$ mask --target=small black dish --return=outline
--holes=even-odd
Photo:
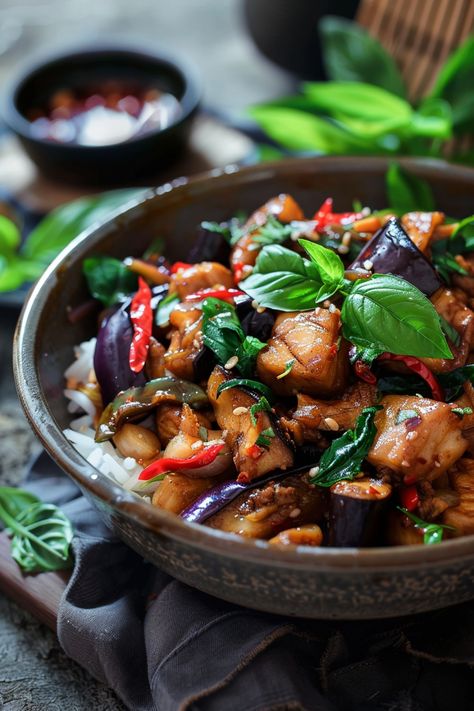
[[[192,70],[181,60],[165,52],[115,46],[88,46],[52,56],[31,65],[15,79],[7,92],[3,113],[6,124],[19,138],[26,152],[45,176],[77,184],[106,186],[131,184],[157,174],[162,167],[177,158],[186,143],[192,121],[200,101],[200,86]],[[64,89],[81,90],[99,81],[133,81],[150,82],[161,90],[173,94],[181,104],[181,114],[175,122],[163,129],[154,128],[149,132],[118,143],[94,146],[71,143],[60,143],[36,137],[27,116],[28,111],[43,104],[57,91]]]

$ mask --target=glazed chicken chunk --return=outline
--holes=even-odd
[[[341,337],[340,311],[336,309],[332,310],[318,307],[313,312],[287,313],[278,316],[273,327],[272,336],[268,342],[267,347],[260,352],[257,361],[257,371],[260,379],[280,395],[291,395],[300,392],[317,396],[330,396],[341,392],[346,384],[348,373],[347,344]],[[285,370],[289,363],[292,363],[290,373],[283,378],[278,378]]]
[[[446,471],[466,451],[467,443],[461,432],[461,419],[453,413],[449,404],[415,396],[406,396],[388,395],[381,400],[383,409],[377,413],[375,420],[377,434],[367,457],[368,461],[377,468],[387,468],[398,478],[409,484],[421,479],[434,480]]]
[[[228,288],[233,287],[233,278],[230,270],[217,262],[203,262],[186,268],[180,268],[171,278],[171,287],[170,291],[176,291],[182,301],[185,297],[202,289],[222,286]]]

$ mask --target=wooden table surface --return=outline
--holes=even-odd
[[[105,0],[99,3],[88,0],[46,0],[41,3],[20,3],[16,0],[2,0],[0,15],[9,21],[0,25],[0,79],[2,84],[28,55],[38,50],[47,51],[69,38],[72,28],[76,42],[106,33],[109,40],[116,35],[124,37],[123,28],[127,28],[126,40],[144,39],[185,53],[204,77],[204,97],[206,103],[222,111],[239,112],[250,103],[291,92],[289,78],[260,57],[247,38],[239,16],[239,0],[183,0],[173,3],[162,0]],[[53,574],[39,579],[22,577],[8,555],[8,541],[0,534],[0,584],[8,584],[9,597],[0,593],[0,710],[7,711],[112,711],[123,709],[113,692],[97,682],[63,654],[53,630],[55,610],[62,586],[62,578]],[[17,314],[13,309],[2,308],[0,312],[0,485],[10,485],[20,482],[31,456],[40,449],[23,416],[14,391],[11,370],[11,341]],[[74,196],[76,192],[37,179],[31,165],[7,137],[0,141],[0,187],[6,184],[17,189],[32,204],[48,207]],[[235,160],[236,156],[224,153],[232,144],[228,134],[217,131],[207,122],[201,123],[194,138],[195,149],[184,163],[176,167],[177,175],[202,169],[203,150],[210,165]],[[38,598],[38,585],[44,600],[34,610],[42,625],[21,607]]]

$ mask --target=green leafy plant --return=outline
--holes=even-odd
[[[405,84],[393,59],[375,38],[359,25],[346,19],[327,16],[322,19],[319,27],[325,65],[330,81],[303,84],[301,94],[284,98],[251,108],[250,113],[266,134],[283,148],[292,151],[338,154],[416,155],[443,156],[445,143],[455,136],[462,136],[474,130],[474,99],[472,89],[474,82],[474,38],[470,37],[449,58],[438,74],[432,91],[415,105],[408,101]],[[474,157],[469,152],[455,156],[457,160],[473,161]]]
[[[137,275],[132,272],[119,260],[109,257],[103,256],[86,258],[83,263],[83,271],[88,284],[89,290],[93,297],[101,301],[105,307],[111,306],[124,300],[132,292],[137,290]]]
[[[0,487],[0,519],[5,524],[7,533],[11,539],[11,553],[13,558],[24,571],[29,573],[58,570],[70,567],[71,562],[69,552],[71,542],[73,534],[71,524],[64,514],[54,505],[41,502],[36,496],[24,490],[6,487]]]
[[[341,258],[330,250],[302,238],[299,243],[308,252],[310,262],[296,253],[279,246],[264,247],[258,257],[252,274],[238,285],[261,305],[284,311],[301,311],[313,309],[316,304],[340,292],[344,299],[341,312],[344,337],[361,349],[367,349],[372,359],[383,352],[420,357],[453,358],[443,332],[439,317],[431,302],[414,286],[402,278],[387,274],[374,274],[371,279],[348,282],[344,281],[344,267]]]
[[[382,409],[381,405],[364,408],[357,419],[355,430],[348,430],[340,437],[334,440],[324,452],[320,460],[316,473],[311,476],[311,483],[324,487],[329,487],[341,480],[352,480],[360,474],[362,463],[368,453],[377,432],[374,422],[376,412]]]
[[[441,543],[443,536],[444,530],[456,530],[452,526],[436,523],[423,521],[423,520],[405,508],[397,507],[399,511],[400,511],[411,520],[415,528],[420,529],[423,533],[423,542],[427,545],[431,545]]]
[[[8,291],[16,289],[38,278],[44,270],[63,248],[84,230],[107,218],[116,210],[132,199],[143,195],[144,188],[117,190],[79,199],[57,208],[47,215],[30,233],[23,243],[17,226],[5,217],[0,216],[0,291]]]

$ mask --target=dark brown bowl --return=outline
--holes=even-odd
[[[329,195],[334,197],[339,210],[352,203],[354,197],[373,207],[385,206],[384,182],[387,160],[376,158],[327,158],[293,159],[241,169],[233,168],[159,187],[105,223],[82,234],[60,254],[33,289],[21,315],[15,339],[14,364],[17,387],[25,412],[45,447],[95,505],[103,518],[127,544],[176,578],[216,596],[252,608],[299,617],[360,619],[404,615],[448,606],[474,597],[474,535],[436,545],[365,549],[299,548],[292,550],[279,550],[263,541],[250,541],[199,525],[184,523],[179,517],[153,507],[123,490],[88,464],[60,432],[69,420],[63,395],[63,372],[73,358],[73,346],[95,334],[94,322],[68,323],[66,308],[80,303],[87,296],[80,266],[85,257],[98,252],[124,258],[131,250],[138,256],[157,234],[165,238],[170,258],[183,258],[201,219],[222,220],[242,209],[250,211],[276,193],[290,191],[309,213]],[[402,163],[432,184],[440,208],[457,217],[471,213],[474,190],[474,170],[433,161],[407,160]]]

